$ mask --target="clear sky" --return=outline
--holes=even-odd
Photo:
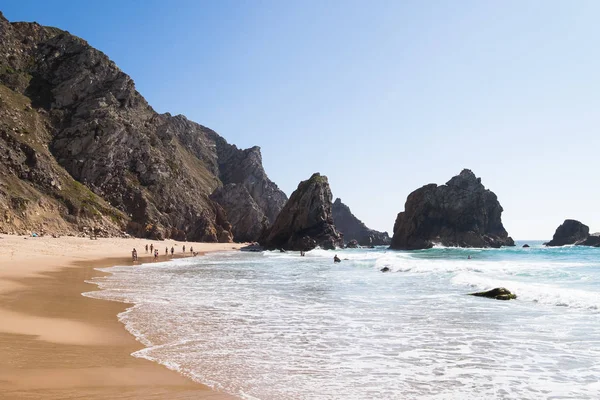
[[[261,146],[265,171],[288,195],[315,171],[327,175],[335,198],[339,197],[370,227],[391,232],[397,213],[403,210],[407,194],[426,183],[444,183],[465,168],[471,168],[487,187],[496,193],[504,209],[503,220],[509,234],[518,239],[548,239],[565,218],[578,219],[600,232],[598,169],[600,146],[600,1],[464,1],[334,1],[257,1],[46,1],[1,1],[0,8],[10,21],[34,21],[68,30],[103,51],[133,78],[139,91],[157,111],[183,115],[215,130],[238,147]]]

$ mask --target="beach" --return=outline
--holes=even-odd
[[[118,320],[117,315],[128,308],[128,304],[83,297],[81,293],[97,290],[96,286],[84,282],[104,274],[94,269],[116,265],[132,265],[131,250],[136,247],[140,259],[135,265],[154,262],[154,258],[145,251],[145,244],[158,246],[160,256],[158,261],[164,261],[172,256],[165,256],[165,247],[174,247],[176,257],[183,257],[182,246],[186,246],[186,255],[190,256],[189,247],[193,246],[195,252],[208,252],[238,249],[243,245],[231,243],[200,243],[136,239],[63,237],[59,238],[0,235],[2,254],[0,260],[0,399],[107,399],[231,399],[232,397],[216,392],[158,364],[130,356],[144,347],[129,334]]]

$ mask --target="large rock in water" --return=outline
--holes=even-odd
[[[260,244],[267,249],[277,249],[309,251],[319,246],[325,249],[332,249],[343,246],[343,238],[334,226],[332,214],[332,196],[326,175],[325,177],[316,172],[307,180],[300,183],[276,219],[272,227],[261,237]]]
[[[356,240],[360,246],[381,245],[390,245],[391,239],[387,232],[381,232],[370,229],[360,220],[352,214],[348,206],[343,203],[338,197],[333,204],[332,210],[334,223],[336,227],[343,235],[346,243],[350,243],[352,240]]]
[[[591,235],[589,233],[589,227],[577,220],[567,219],[556,230],[551,241],[544,244],[547,246],[579,245],[598,247],[600,247],[600,238],[597,234]]]
[[[45,27],[35,23],[10,23],[0,14],[0,215],[0,232],[22,232],[45,227],[47,232],[71,233],[90,226],[102,226],[111,234],[119,234],[124,229],[136,236],[175,238],[211,242],[232,240],[232,231],[255,239],[256,230],[245,232],[246,225],[231,227],[226,213],[231,212],[233,218],[242,221],[236,211],[256,208],[260,218],[263,213],[271,223],[285,201],[285,195],[265,176],[258,147],[242,150],[228,143],[215,132],[184,117],[157,113],[136,90],[133,80],[119,69],[107,56],[83,40],[57,28]],[[219,204],[209,197],[215,190],[230,184],[244,186],[249,196],[234,195],[243,203],[232,207],[229,201]]]
[[[394,233],[390,248],[407,250],[431,248],[435,244],[453,247],[491,247],[514,246],[514,241],[508,235],[501,221],[501,214],[503,210],[494,193],[486,189],[472,171],[465,169],[458,175],[452,178],[444,185],[429,184],[414,191],[408,196],[405,206],[405,211],[398,214],[394,227]]]

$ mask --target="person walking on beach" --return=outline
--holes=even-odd
[[[165,255],[168,255],[168,247],[166,247],[165,250]]]
[[[185,245],[183,245],[182,250],[183,253],[185,253]]]
[[[138,257],[137,254],[137,250],[134,248],[133,247],[132,254],[132,259],[133,261],[137,261]]]
[[[175,254],[174,253],[174,247],[171,247],[171,255]]]
[[[154,252],[154,258],[157,259],[159,255],[158,253],[158,249],[155,249]]]
[[[145,247],[145,252],[148,253],[148,244],[146,244]]]
[[[190,253],[193,254],[193,248],[191,245],[190,249]]]
[[[153,253],[153,248],[154,248],[152,243],[150,246],[150,252]]]

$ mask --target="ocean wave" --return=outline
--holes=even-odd
[[[535,283],[484,276],[478,274],[468,273],[460,273],[452,278],[451,282],[456,285],[468,287],[475,291],[487,290],[498,287],[505,287],[512,292],[517,294],[519,300],[543,304],[544,305],[566,307],[594,311],[600,310],[600,299],[597,292],[563,287],[558,285]]]

